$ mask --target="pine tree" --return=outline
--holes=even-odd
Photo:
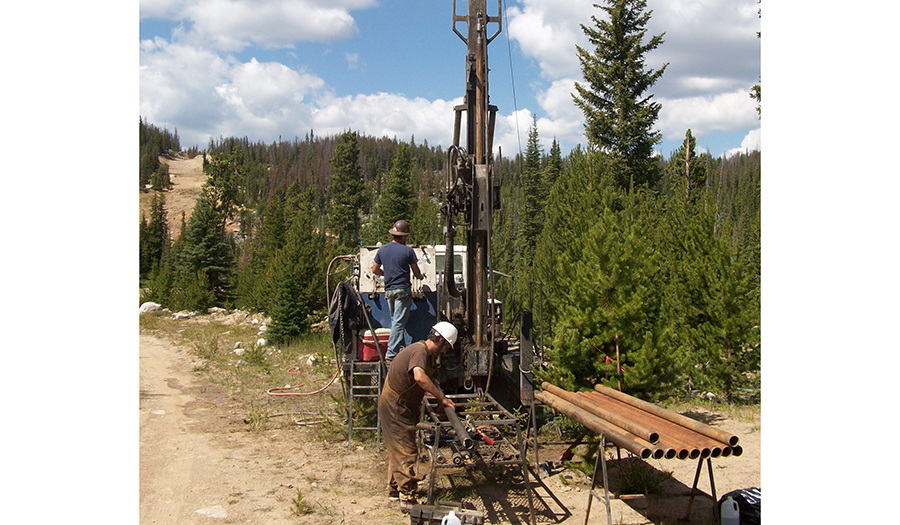
[[[576,83],[577,94],[573,94],[574,100],[584,113],[586,121],[586,135],[589,141],[610,155],[616,170],[616,182],[621,187],[653,184],[658,177],[658,170],[652,158],[653,146],[661,140],[660,132],[653,130],[661,105],[645,93],[661,78],[668,64],[656,70],[646,68],[644,62],[646,54],[659,46],[665,33],[651,37],[647,43],[643,41],[652,11],[646,11],[646,0],[604,0],[605,5],[596,5],[609,15],[609,21],[591,17],[595,27],[581,26],[594,47],[593,51],[577,47],[585,84]]]
[[[151,182],[151,189],[159,191],[164,190],[168,190],[171,183],[170,179],[169,168],[167,164],[160,163],[158,168],[152,177]]]
[[[314,189],[308,188],[290,204],[296,211],[293,215],[285,246],[277,258],[279,270],[278,285],[271,310],[272,320],[269,336],[273,342],[288,342],[300,335],[308,329],[310,315],[324,303],[321,286],[325,278],[325,250],[324,237],[315,231],[316,222],[315,217],[316,197]]]
[[[688,128],[682,144],[673,154],[666,168],[668,173],[673,178],[671,182],[685,194],[695,193],[706,186],[706,165],[695,152],[696,140]]]
[[[548,159],[547,164],[544,168],[542,175],[541,193],[541,202],[545,202],[550,193],[551,189],[562,171],[563,165],[560,144],[554,137],[551,147]]]
[[[584,151],[579,145],[570,152],[569,161],[552,188],[544,207],[544,224],[535,249],[534,276],[543,283],[547,296],[545,311],[553,323],[560,316],[565,292],[572,284],[574,266],[580,263],[583,242],[582,238],[597,220],[598,210],[604,208],[618,208],[619,195],[610,179],[606,156],[594,150]]]
[[[142,223],[140,233],[140,274],[142,278],[147,277],[154,264],[158,265],[170,249],[169,236],[164,194],[156,193],[151,204],[149,223],[142,217]]]
[[[374,234],[376,238],[383,240],[393,223],[399,219],[410,220],[413,215],[415,206],[415,198],[412,186],[413,164],[410,148],[406,143],[401,143],[394,158],[392,167],[388,175],[376,207],[377,220],[375,221]],[[417,224],[412,224],[413,231],[417,230]]]
[[[218,303],[224,303],[229,291],[231,272],[234,262],[234,239],[225,230],[226,221],[232,215],[237,191],[237,181],[241,180],[243,168],[243,153],[239,147],[234,147],[230,156],[223,158],[215,156],[207,167],[208,178],[201,191],[192,214],[178,241],[179,246],[177,261],[176,286],[181,288],[179,293],[186,294],[206,284]],[[180,302],[191,303],[189,299],[181,296]],[[206,304],[205,294],[197,300]]]
[[[279,189],[274,189],[270,195],[269,202],[264,211],[262,224],[261,241],[263,245],[274,253],[281,249],[284,245],[285,239],[285,226],[284,197],[283,192]]]
[[[359,242],[360,218],[366,199],[361,171],[359,165],[359,150],[357,133],[347,132],[341,136],[342,142],[335,149],[330,162],[334,170],[330,194],[330,229],[338,238],[338,244],[347,250],[357,249]]]
[[[529,132],[528,142],[521,185],[522,189],[522,205],[517,242],[517,252],[520,258],[516,263],[517,270],[529,275],[535,251],[535,245],[542,228],[543,219],[542,208],[544,204],[541,199],[541,162],[542,152],[540,147],[536,116],[533,114],[533,124]]]
[[[660,348],[658,275],[659,265],[656,253],[649,240],[640,210],[642,194],[633,194],[624,198],[625,209],[620,211],[608,206],[599,208],[597,220],[582,239],[580,256],[574,265],[562,258],[558,267],[561,271],[568,266],[568,284],[563,292],[564,304],[550,353],[552,361],[566,369],[559,379],[570,387],[589,388],[600,381],[616,388],[620,383],[624,391],[650,399],[661,392],[661,384],[670,384],[675,377],[670,356]],[[617,370],[615,364],[617,358],[624,371]]]

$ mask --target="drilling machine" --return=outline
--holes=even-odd
[[[490,104],[488,76],[488,46],[502,31],[501,0],[497,1],[497,16],[489,16],[485,0],[468,0],[468,13],[460,15],[453,0],[453,32],[468,46],[465,60],[466,84],[463,104],[455,108],[453,145],[448,148],[446,166],[446,192],[442,208],[445,221],[445,264],[443,275],[454,276],[454,245],[457,229],[461,229],[465,240],[466,288],[459,289],[454,279],[446,278],[441,282],[440,307],[442,316],[455,324],[460,332],[459,364],[464,389],[488,389],[494,366],[494,358],[507,352],[508,339],[503,335],[496,309],[495,273],[490,266],[491,241],[493,232],[493,212],[500,209],[500,188],[496,181],[492,150],[497,107]],[[532,317],[528,310],[520,319],[520,341],[521,363],[516,363],[515,368],[529,370],[533,357]],[[519,401],[531,405],[531,376],[527,377],[515,378],[520,385]],[[463,112],[465,115],[465,148],[460,145]],[[459,23],[465,23],[467,31],[464,35],[458,28]]]
[[[503,305],[505,285],[495,290],[495,276],[502,275],[491,268],[490,257],[494,210],[500,210],[500,186],[496,183],[492,150],[497,107],[490,104],[488,86],[488,46],[502,31],[501,0],[497,0],[497,16],[487,14],[486,0],[468,0],[468,13],[460,15],[453,0],[453,32],[468,46],[465,58],[465,95],[463,103],[455,108],[453,143],[448,149],[441,209],[445,220],[445,245],[412,246],[418,256],[425,279],[413,279],[412,288],[414,300],[406,330],[413,341],[424,339],[436,321],[451,321],[461,333],[455,349],[443,356],[437,380],[445,392],[488,392],[494,370],[503,372],[506,405],[531,405],[533,389],[530,371],[535,356],[531,310],[525,310],[513,324],[520,328],[515,336],[505,333],[499,310]],[[350,260],[354,275],[346,282],[364,315],[346,313],[355,320],[341,330],[345,376],[348,369],[346,363],[357,358],[363,345],[363,334],[367,333],[371,343],[384,349],[375,339],[386,336],[390,322],[382,279],[369,271],[378,246],[366,246],[356,255],[338,257]],[[465,120],[465,142],[461,145],[463,116]],[[458,30],[464,23],[465,33]]]

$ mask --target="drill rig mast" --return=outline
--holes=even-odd
[[[493,209],[499,209],[499,187],[494,185],[492,145],[497,108],[489,104],[487,47],[502,30],[501,0],[497,0],[497,16],[487,15],[486,0],[468,0],[468,13],[460,15],[453,0],[453,30],[467,46],[466,61],[466,86],[464,103],[455,108],[454,141],[448,152],[446,168],[446,198],[442,210],[446,219],[445,240],[447,252],[444,275],[453,276],[453,242],[458,221],[464,230],[468,282],[465,290],[459,290],[452,278],[444,279],[447,295],[461,299],[462,311],[452,314],[448,304],[443,305],[445,317],[457,324],[462,335],[461,360],[466,385],[482,385],[489,380],[498,332],[493,306],[493,274],[489,263]],[[465,149],[459,144],[463,111],[466,115]],[[466,23],[467,32],[464,36],[457,28],[458,23]],[[488,28],[494,24],[497,28],[489,37]]]

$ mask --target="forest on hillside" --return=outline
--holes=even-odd
[[[578,147],[563,157],[556,141],[548,153],[541,150],[537,127],[532,126],[525,154],[497,160],[502,206],[496,213],[491,266],[521,283],[542,282],[547,361],[558,364],[556,382],[572,387],[617,376],[613,364],[617,346],[627,372],[627,385],[633,393],[660,393],[659,384],[724,393],[759,389],[760,329],[760,152],[750,152],[723,159],[695,153],[691,139],[668,159],[656,158],[659,176],[652,187],[619,187],[606,170],[607,154]],[[442,221],[439,208],[445,152],[439,147],[348,132],[338,136],[320,136],[268,144],[233,138],[210,141],[207,151],[212,159],[204,167],[209,179],[182,236],[171,243],[166,228],[165,191],[156,191],[150,215],[142,221],[140,239],[142,301],[152,300],[175,310],[201,310],[215,305],[265,312],[274,318],[272,338],[288,341],[322,319],[328,295],[324,288],[326,265],[335,255],[355,253],[359,246],[387,242],[391,222],[409,217],[413,225],[412,244],[443,244]],[[240,234],[225,232],[228,217],[240,221]],[[526,307],[527,288],[521,285],[518,308]],[[686,165],[693,174],[690,182],[685,176]]]
[[[612,24],[586,30],[597,48],[579,50],[587,82],[577,85],[576,103],[585,111],[587,147],[578,146],[563,156],[555,138],[549,151],[542,148],[536,119],[529,130],[526,152],[494,160],[495,179],[500,181],[501,209],[496,210],[490,256],[492,269],[514,278],[515,298],[504,304],[510,312],[533,307],[534,283],[539,283],[546,363],[537,375],[569,390],[602,382],[647,399],[699,390],[714,392],[729,399],[760,391],[760,352],[761,154],[756,151],[719,159],[696,151],[696,141],[688,129],[682,146],[665,159],[651,153],[660,136],[653,129],[660,105],[642,94],[665,70],[646,70],[642,56],[660,41],[625,38],[628,53],[611,53],[604,31],[642,34],[648,18],[614,10],[624,5],[639,13],[646,5],[642,0],[609,1]],[[412,222],[411,244],[443,244],[441,204],[446,152],[439,146],[349,131],[331,137],[308,134],[301,139],[263,143],[235,137],[209,140],[203,167],[208,178],[192,214],[173,243],[167,231],[165,197],[169,182],[149,157],[180,150],[177,136],[141,120],[141,191],[155,191],[152,209],[140,224],[141,300],[158,302],[173,310],[202,310],[214,306],[265,312],[273,318],[269,333],[272,342],[291,342],[324,318],[328,294],[324,287],[328,262],[336,255],[357,253],[359,246],[390,241],[387,231],[397,218]],[[631,56],[627,75],[602,64],[616,62],[612,57]],[[240,222],[238,234],[224,229],[228,218]],[[632,81],[631,89],[616,89]]]

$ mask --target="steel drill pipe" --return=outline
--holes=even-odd
[[[469,434],[454,410],[445,406],[444,409],[446,415],[452,427],[455,431],[459,442],[465,450],[471,450],[474,445],[474,441]]]
[[[658,429],[664,440],[671,445],[683,446],[690,449],[688,456],[692,459],[696,459],[697,453],[693,453],[693,449],[698,449],[700,457],[719,457],[728,445],[719,441],[675,423],[646,412],[636,407],[596,392],[587,392],[582,394],[594,402],[605,404],[610,411],[628,416],[635,420],[639,421],[643,424]]]
[[[574,393],[567,391],[549,383],[543,381],[542,389],[555,395],[611,423],[628,431],[633,434],[642,438],[652,444],[659,440],[659,433],[639,423],[619,414],[609,411],[593,402]]]
[[[670,442],[668,438],[663,438],[656,444],[663,447],[668,451],[666,458],[669,459],[676,458],[682,460],[687,459],[695,449],[690,449],[679,443],[678,444]],[[699,450],[697,454],[699,457]]]
[[[652,404],[599,384],[594,387],[597,392],[615,399],[617,399],[650,413],[716,440],[720,441],[727,444],[732,447],[738,444],[739,440],[738,436],[730,434],[668,410],[663,409]]]
[[[672,459],[677,457],[678,451],[674,448],[665,444],[665,443],[658,442],[653,445],[657,448],[654,449],[654,459]]]
[[[653,454],[653,445],[623,429],[619,428],[581,408],[563,399],[548,392],[535,391],[535,396],[540,402],[554,409],[586,427],[593,432],[602,434],[616,445],[629,451],[644,459],[650,458]]]

